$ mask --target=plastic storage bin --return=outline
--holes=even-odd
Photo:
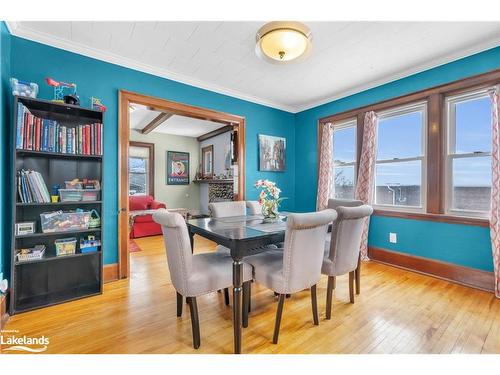
[[[77,241],[76,238],[72,237],[73,238],[67,238],[55,240],[56,255],[58,256],[71,255],[76,253],[76,245]]]
[[[59,189],[59,193],[61,202],[89,201],[97,201],[99,196],[100,189]]]
[[[56,212],[44,213],[40,214],[41,222],[42,232],[46,233],[55,232],[74,231],[75,230],[84,230],[89,228],[90,216],[90,212],[72,212],[54,211]]]

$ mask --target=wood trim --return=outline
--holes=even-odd
[[[9,317],[7,310],[7,296],[5,295],[0,295],[0,330],[2,330],[5,326]]]
[[[115,281],[119,279],[119,264],[117,263],[112,263],[114,264],[110,264],[104,265],[103,270],[103,277],[104,283]]]
[[[444,168],[443,141],[444,130],[443,121],[443,95],[439,94],[431,94],[428,101],[427,130],[427,191],[426,195],[427,199],[426,206],[427,212],[433,214],[440,214],[444,213],[444,179],[443,172]]]
[[[142,134],[148,134],[151,132],[164,122],[173,116],[173,114],[164,112],[162,112],[157,116],[141,130]]]
[[[228,125],[212,131],[208,133],[202,135],[196,138],[200,142],[209,139],[233,130],[233,126],[230,126]]]
[[[238,168],[238,192],[235,196],[235,200],[245,200],[245,128],[246,124],[245,117],[227,113],[189,105],[119,89],[118,145],[119,196],[118,227],[118,243],[119,253],[118,274],[119,278],[127,278],[130,272],[129,265],[129,232],[128,213],[129,209],[128,202],[128,164],[130,123],[129,104],[140,104],[158,111],[178,115],[231,125],[238,136],[237,140],[238,158],[237,162]]]
[[[374,261],[390,265],[445,280],[462,285],[490,292],[494,292],[494,276],[493,272],[484,271],[440,261],[383,249],[374,247],[369,247],[368,252],[370,259]]]
[[[500,69],[496,69],[489,72],[455,81],[450,83],[437,86],[427,89],[378,102],[365,106],[320,118],[319,122],[323,123],[337,121],[351,117],[355,117],[359,112],[377,111],[381,111],[402,105],[408,104],[416,101],[423,100],[433,94],[452,95],[477,86],[497,84],[500,82]]]
[[[149,179],[148,183],[149,189],[148,194],[154,197],[154,189],[155,177],[154,179],[155,171],[155,147],[154,143],[143,142],[133,141],[129,141],[129,146],[140,147],[148,148],[149,157],[149,161],[148,165],[149,173],[148,172]]]
[[[442,214],[421,213],[411,212],[406,212],[383,210],[374,210],[374,215],[377,216],[393,217],[407,219],[422,220],[439,222],[455,224],[472,225],[472,226],[489,227],[489,219],[457,216],[453,216]]]

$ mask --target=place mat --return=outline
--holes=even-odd
[[[253,225],[249,225],[248,227],[259,231],[268,233],[273,232],[278,232],[286,230],[286,222],[280,221],[279,222],[273,223],[261,223]]]

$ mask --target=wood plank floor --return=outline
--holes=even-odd
[[[444,281],[372,262],[363,265],[361,295],[357,296],[355,304],[349,304],[347,276],[338,278],[332,320],[325,320],[326,277],[318,284],[318,303],[320,311],[320,326],[313,326],[309,292],[298,293],[285,301],[279,344],[274,346],[271,341],[277,303],[272,292],[254,283],[252,290],[252,310],[249,327],[243,330],[243,353],[500,353],[500,302],[492,294],[449,283]],[[198,299],[201,330],[201,346],[199,350],[192,349],[190,320],[186,304],[182,318],[177,318],[175,291],[170,283],[162,237],[151,237],[135,241],[144,251],[131,254],[131,279],[106,284],[103,295],[22,314],[11,317],[6,328],[18,330],[20,335],[35,336],[44,335],[50,339],[48,353],[233,353],[232,310],[224,305],[222,293],[214,293]],[[196,253],[215,249],[212,242],[195,237]]]

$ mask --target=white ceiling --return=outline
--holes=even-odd
[[[158,133],[191,137],[198,137],[202,135],[225,126],[224,124],[177,115],[173,115],[153,130],[152,133]],[[136,130],[141,130],[161,113],[159,111],[151,110],[144,106],[135,104],[133,106],[134,110],[130,110],[130,128]]]
[[[255,34],[264,22],[35,22],[7,22],[11,32],[15,35],[185,83],[293,112],[305,109],[342,97],[484,50],[500,45],[500,22],[307,22],[313,33],[313,46],[311,55],[304,61],[287,65],[274,65],[264,62],[255,55]]]

